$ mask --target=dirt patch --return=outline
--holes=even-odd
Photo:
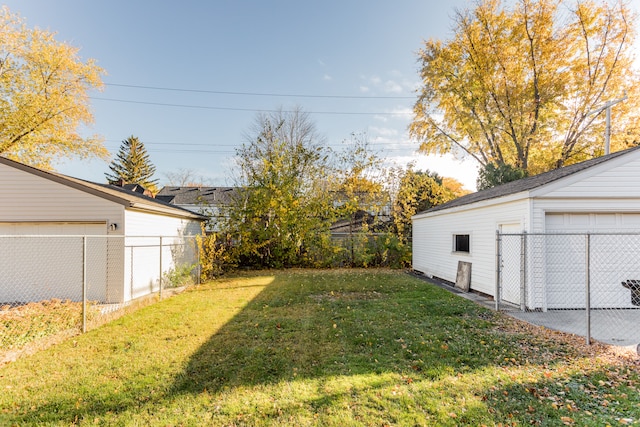
[[[384,298],[386,296],[383,294],[375,291],[357,292],[336,292],[332,291],[327,293],[311,295],[309,297],[313,300],[319,302],[324,302],[328,301],[332,302],[337,301],[361,301],[376,300]]]

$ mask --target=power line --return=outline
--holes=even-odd
[[[178,142],[159,142],[149,141],[143,140],[145,141],[141,141],[146,145],[160,145],[183,146],[193,146],[216,147],[237,147],[239,144],[228,144],[206,143],[200,143]],[[104,142],[116,143],[121,144],[122,140],[109,139]]]
[[[121,87],[143,89],[169,91],[195,93],[221,94],[226,95],[254,96],[275,97],[317,98],[342,99],[415,99],[415,97],[405,96],[376,96],[354,95],[326,95],[304,94],[269,93],[253,92],[219,91],[214,90],[192,89],[161,87],[110,83],[106,83],[105,86]]]
[[[238,153],[236,151],[224,150],[217,150],[195,149],[190,150],[177,147],[175,149],[167,148],[155,148],[151,147],[146,150],[150,153],[167,153],[190,154],[213,154],[230,155],[234,155]],[[395,152],[407,152],[407,149],[399,148],[389,148],[383,150],[380,154],[390,153]],[[414,150],[412,151],[417,151],[417,148]]]
[[[274,113],[282,112],[287,113],[294,113],[295,111],[264,109],[241,108],[227,107],[201,106],[197,105],[179,104],[164,103],[143,101],[128,100],[111,98],[93,97],[89,98],[93,100],[114,102],[136,104],[184,108],[213,110],[226,111],[244,111],[251,112]],[[408,115],[412,113],[396,112],[349,112],[327,111],[304,111],[310,114],[335,115],[388,115],[392,116],[403,115]]]
[[[159,142],[142,140],[145,146],[160,145],[167,145],[175,147],[186,147],[197,146],[213,148],[224,147],[236,148],[244,144],[243,143],[233,144],[203,143],[177,142]],[[417,145],[411,142],[406,143],[390,142],[369,142],[369,145],[388,145],[395,146],[391,150],[402,150],[409,149]],[[111,143],[118,144],[122,143],[122,140],[110,139],[106,139],[103,141]],[[340,148],[340,144],[328,144],[327,148]]]
[[[178,153],[209,154],[237,154],[236,148],[240,148],[239,144],[215,144],[215,145],[203,143],[181,143],[157,142],[145,141],[144,143],[150,153]],[[414,144],[381,143],[370,143],[377,145],[390,145],[390,147],[382,147],[382,153],[415,151],[418,147]],[[334,145],[328,145],[327,148],[339,149],[341,147]],[[121,142],[116,140],[105,140],[105,142],[116,143]],[[190,148],[192,147],[208,147],[206,148]],[[160,144],[163,147],[155,147]]]

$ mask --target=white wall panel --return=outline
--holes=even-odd
[[[527,199],[473,209],[471,205],[468,210],[460,210],[454,213],[436,212],[415,218],[413,222],[413,268],[430,276],[435,276],[455,283],[458,261],[464,261],[472,263],[471,282],[471,289],[490,295],[495,294],[496,266],[496,231],[501,224],[521,224],[525,230],[528,219],[529,205]],[[471,249],[469,254],[457,253],[452,251],[453,234],[470,234],[470,243]]]

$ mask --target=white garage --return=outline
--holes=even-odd
[[[0,305],[54,299],[81,301],[85,282],[88,299],[106,303],[121,303],[155,291],[160,277],[175,267],[177,242],[200,233],[200,223],[204,218],[192,212],[165,204],[143,195],[112,186],[94,183],[31,167],[0,157],[0,224]],[[156,251],[155,259],[144,259],[144,252]],[[159,259],[160,250],[164,255],[164,264]]]
[[[574,236],[549,236],[545,239],[546,263],[546,308],[584,308],[585,304],[584,276],[581,272],[586,261],[586,245],[584,233],[591,233],[589,240],[590,263],[598,266],[592,270],[590,280],[590,304],[592,308],[631,308],[629,295],[630,291],[621,286],[621,280],[640,277],[640,267],[638,260],[640,249],[636,243],[640,237],[631,233],[640,232],[640,214],[625,212],[613,213],[591,212],[582,212],[554,213],[545,214],[545,233],[579,233]]]
[[[501,288],[501,298],[525,309],[584,308],[586,303],[585,288],[586,263],[597,266],[589,278],[591,307],[638,308],[631,304],[630,290],[620,285],[623,279],[640,279],[640,245],[636,233],[640,232],[640,149],[633,148],[468,195],[413,216],[413,269],[430,276],[455,283],[459,262],[471,264],[471,289],[492,296]],[[503,237],[497,245],[497,232],[514,235]],[[498,270],[501,282],[497,284]]]

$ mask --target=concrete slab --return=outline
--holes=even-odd
[[[590,337],[595,340],[612,345],[624,347],[637,347],[640,342],[640,309],[602,309],[600,310],[591,310],[589,321],[585,310],[550,310],[546,312],[525,312],[518,310],[506,310],[505,313],[513,317],[535,325],[543,326],[551,329],[587,337],[587,325],[590,324]]]
[[[640,307],[636,309],[597,309],[591,310],[589,323],[591,332],[590,336],[592,340],[596,340],[606,344],[622,347],[636,351],[640,354]],[[588,322],[586,310],[549,310],[545,312],[524,312],[518,308],[505,305],[501,308],[501,312],[534,325],[546,327],[550,329],[582,336],[586,339]],[[463,292],[447,283],[416,274],[417,277],[495,311],[495,303],[493,298],[471,292]]]

